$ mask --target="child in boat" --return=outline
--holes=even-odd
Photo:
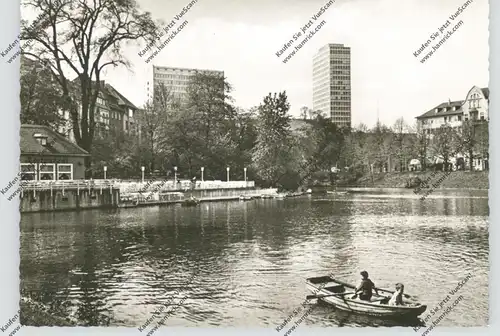
[[[362,278],[360,285],[356,288],[354,298],[359,292],[359,299],[361,300],[370,301],[370,300],[372,296],[372,291],[376,291],[375,292],[377,296],[379,295],[374,283],[370,280],[368,276],[368,272],[364,271],[363,271],[359,274],[361,274]]]
[[[389,301],[389,305],[402,305],[404,304],[403,301],[404,285],[400,283],[398,283],[394,286],[396,286],[396,290],[392,296]]]

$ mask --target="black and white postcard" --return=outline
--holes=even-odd
[[[312,327],[402,327],[425,336],[442,327],[486,327],[489,323],[489,181],[490,167],[489,5],[487,0],[231,0],[21,0],[21,31],[9,44],[0,46],[2,66],[20,66],[19,173],[2,177],[1,202],[20,208],[19,310],[0,325],[5,334],[21,333],[24,326],[129,327],[139,335],[150,336],[168,327],[265,328],[277,335],[294,335]]]

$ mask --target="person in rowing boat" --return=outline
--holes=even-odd
[[[370,300],[372,296],[372,291],[375,291],[375,293],[378,297],[379,294],[376,288],[375,289],[375,284],[369,278],[368,272],[364,271],[363,271],[361,272],[360,272],[362,279],[360,285],[356,288],[355,293],[352,298],[355,298],[359,293],[359,299],[361,300],[370,301]]]
[[[388,303],[390,305],[402,305],[404,304],[403,301],[404,285],[400,283],[398,283],[394,286],[396,286],[396,290],[393,294]]]

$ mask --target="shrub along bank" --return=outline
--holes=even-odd
[[[58,315],[48,311],[47,307],[43,306],[32,299],[27,297],[21,297],[20,304],[20,322],[22,326],[75,326],[77,322],[67,317],[63,317],[62,314]]]
[[[411,172],[400,173],[396,172],[390,173],[379,173],[373,174],[373,181],[371,175],[365,175],[354,182],[350,183],[339,183],[339,185],[355,187],[369,187],[392,188],[405,188],[409,179],[417,177],[421,179],[421,180],[432,179],[432,174],[437,175],[432,171],[428,171],[424,172]],[[453,171],[438,185],[440,189],[454,188],[459,189],[489,189],[489,171],[476,172],[464,171]]]

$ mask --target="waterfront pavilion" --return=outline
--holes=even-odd
[[[85,179],[85,159],[91,155],[88,152],[47,126],[37,125],[21,125],[20,134],[20,160],[21,180],[47,181],[70,180]]]

